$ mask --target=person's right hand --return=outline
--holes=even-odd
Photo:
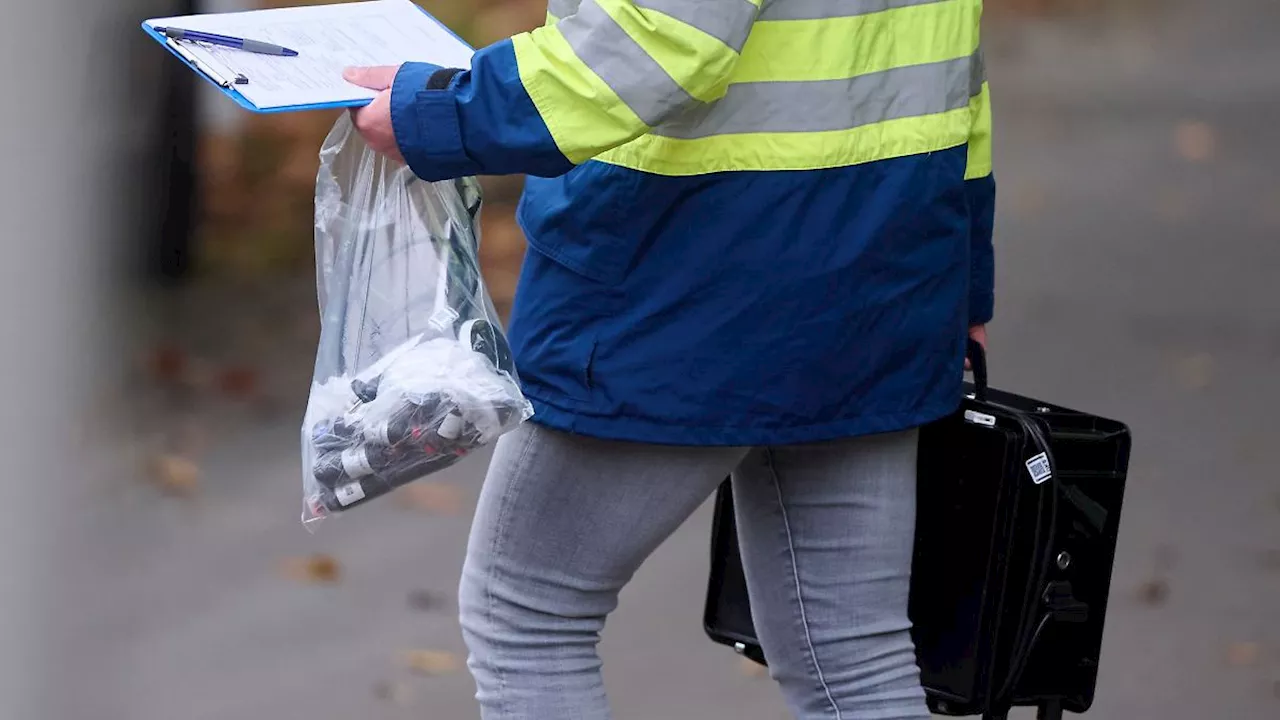
[[[378,67],[357,67],[347,68],[343,74],[344,79],[358,86],[377,91],[379,95],[369,104],[351,111],[354,126],[364,139],[370,148],[402,164],[404,163],[393,129],[390,108],[391,91],[399,66],[380,66]]]

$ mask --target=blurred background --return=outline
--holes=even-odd
[[[262,7],[257,0],[45,0],[3,5],[0,222],[9,256],[0,286],[8,402],[0,406],[7,461],[0,539],[7,561],[0,587],[0,718],[64,720],[311,720],[475,717],[453,598],[471,512],[488,458],[476,457],[309,535],[302,527],[298,434],[318,332],[311,227],[317,150],[335,114],[253,117],[210,91],[137,28],[145,17]],[[987,0],[985,33],[995,110],[997,181],[997,317],[990,329],[993,383],[1130,423],[1135,443],[1094,719],[1275,720],[1280,711],[1280,476],[1274,461],[1280,391],[1280,81],[1280,5],[1270,0]],[[785,718],[771,681],[701,633],[709,516],[704,509],[655,554],[628,590],[602,641],[607,680],[619,718]],[[512,215],[520,178],[487,178],[483,265],[496,305],[508,309],[524,247]],[[545,0],[421,0],[426,8],[477,47],[543,23]]]

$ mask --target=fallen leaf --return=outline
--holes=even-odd
[[[415,610],[424,611],[433,611],[441,608],[445,605],[444,598],[431,591],[421,589],[410,591],[407,599],[410,607]]]
[[[765,677],[767,674],[767,669],[762,665],[746,657],[740,657],[738,663],[740,672],[749,677]]]
[[[375,684],[373,690],[374,696],[379,699],[400,706],[406,706],[410,704],[411,696],[411,688],[406,684],[402,682],[392,681],[385,681]]]
[[[309,556],[298,558],[291,558],[285,561],[283,568],[284,574],[292,579],[302,582],[317,583],[334,583],[340,580],[341,570],[339,562],[332,555],[322,554],[314,554]]]
[[[1261,655],[1261,648],[1257,643],[1249,642],[1235,642],[1230,645],[1227,650],[1227,663],[1236,667],[1240,667],[1256,665]]]
[[[186,368],[187,360],[186,354],[179,348],[171,345],[162,345],[152,350],[147,367],[154,378],[163,382],[175,382],[180,378]]]
[[[1137,596],[1140,602],[1153,607],[1163,605],[1167,600],[1170,593],[1170,589],[1166,581],[1159,578],[1146,581],[1140,585],[1137,592]]]
[[[152,478],[160,488],[168,492],[184,495],[189,495],[197,490],[199,482],[199,468],[194,462],[182,456],[171,454],[162,454],[153,459],[151,464]]]
[[[461,669],[462,663],[456,654],[443,651],[425,650],[413,650],[403,653],[403,661],[409,669],[419,674],[431,676],[453,673]]]
[[[1175,129],[1174,144],[1179,155],[1188,161],[1197,162],[1205,162],[1212,158],[1215,153],[1217,144],[1216,133],[1212,127],[1205,123],[1197,121],[1187,121],[1179,124]]]
[[[256,371],[251,368],[243,367],[229,367],[221,370],[218,375],[217,381],[219,390],[228,397],[236,399],[242,399],[250,397],[256,393],[258,383]]]
[[[1206,353],[1199,353],[1180,360],[1175,371],[1179,383],[1186,389],[1199,390],[1206,388],[1211,383],[1214,369],[1214,361],[1212,356]]]
[[[447,515],[456,515],[462,513],[463,503],[461,492],[457,487],[441,483],[421,482],[415,482],[401,488],[398,494],[400,504],[406,508],[438,514]]]

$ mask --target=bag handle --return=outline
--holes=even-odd
[[[968,338],[966,355],[970,363],[974,381],[975,396],[978,401],[985,401],[988,387],[988,381],[986,360],[984,348],[980,343],[972,338]]]

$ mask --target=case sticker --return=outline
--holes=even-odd
[[[1042,452],[1026,461],[1025,464],[1035,484],[1040,484],[1049,479],[1052,475],[1051,468],[1046,453]]]
[[[993,427],[997,424],[995,416],[967,409],[964,413],[964,417],[967,422],[978,424],[989,427]]]

